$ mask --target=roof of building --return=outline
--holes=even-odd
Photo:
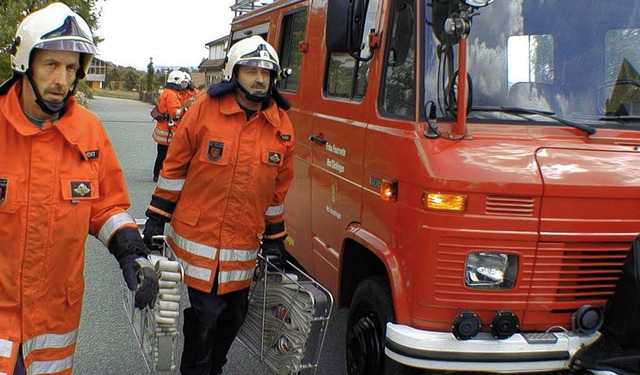
[[[205,83],[205,73],[203,72],[191,72],[189,73],[192,79],[193,83],[193,85],[197,88],[199,88],[204,87]]]
[[[216,69],[220,69],[224,66],[225,60],[226,59],[207,59],[202,61],[198,67],[201,70],[205,70],[209,69],[212,70]]]
[[[209,42],[205,44],[206,47],[210,47],[214,45],[222,44],[227,41],[227,40],[229,37],[230,36],[226,35],[219,38]]]

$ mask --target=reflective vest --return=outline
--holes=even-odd
[[[248,120],[236,101],[232,92],[218,99],[202,94],[191,106],[182,121],[167,154],[154,195],[177,204],[165,232],[169,242],[185,269],[185,283],[191,287],[206,292],[211,291],[217,273],[217,293],[222,294],[246,288],[250,285],[262,234],[266,224],[282,222],[285,197],[293,176],[294,133],[289,117],[271,101],[269,107],[256,113]]]
[[[0,373],[12,374],[16,364],[18,349],[21,344],[27,374],[71,374],[81,311],[84,286],[83,270],[86,238],[89,233],[107,245],[113,232],[125,226],[135,227],[135,222],[126,211],[130,204],[125,187],[124,176],[105,130],[97,117],[70,99],[65,114],[53,123],[45,122],[43,130],[34,125],[21,110],[18,95],[22,83],[18,80],[0,100],[0,252]]]

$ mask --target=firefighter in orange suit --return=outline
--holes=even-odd
[[[184,109],[188,109],[188,108],[195,100],[200,93],[195,87],[191,75],[188,73],[184,72],[184,78],[187,83],[186,87],[181,93],[181,101],[184,114]]]
[[[146,246],[154,247],[151,236],[162,233],[166,234],[170,245],[184,267],[190,305],[184,312],[184,348],[181,364],[181,374],[220,374],[230,347],[246,315],[248,294],[259,249],[282,266],[286,255],[283,242],[286,232],[283,218],[285,197],[293,176],[294,135],[292,125],[285,111],[290,105],[277,91],[274,81],[280,69],[276,51],[258,35],[236,42],[229,50],[224,71],[225,81],[213,86],[193,103],[183,119],[171,145],[147,212],[148,219],[143,233]]]
[[[185,77],[185,73],[178,70],[174,70],[169,73],[165,87],[159,97],[157,104],[158,110],[165,115],[165,121],[161,121],[157,122],[152,135],[153,141],[157,143],[157,153],[153,170],[153,181],[157,181],[170,143],[176,130],[181,117],[184,113],[183,102],[183,91],[188,87],[188,82]]]
[[[130,205],[121,168],[105,131],[97,117],[76,103],[73,96],[77,82],[86,74],[91,60],[97,52],[90,29],[84,20],[62,3],[54,3],[27,16],[19,26],[11,51],[12,77],[0,86],[0,165],[0,301],[0,374],[71,374],[80,319],[84,286],[83,270],[86,237],[89,233],[104,243],[117,259],[129,288],[136,291],[136,306],[141,308],[152,303],[157,293],[158,284],[155,272],[146,256],[148,252],[132,218],[126,211]]]

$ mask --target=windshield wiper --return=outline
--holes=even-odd
[[[601,117],[597,120],[602,121],[614,121],[625,122],[640,121],[640,116],[636,115],[609,115]]]
[[[500,112],[517,115],[537,115],[554,120],[565,125],[570,126],[583,131],[591,135],[596,134],[596,129],[588,125],[574,122],[557,116],[556,117],[555,112],[533,109],[519,107],[503,106],[497,107],[484,106],[480,107],[472,107],[471,112],[475,111],[482,112]]]

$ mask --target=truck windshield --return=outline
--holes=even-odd
[[[549,116],[521,116],[513,111],[505,111],[501,108],[521,108],[540,113],[548,113],[559,119],[597,126],[621,124],[626,127],[640,127],[640,20],[640,0],[510,0],[495,2],[479,11],[473,18],[468,41],[467,69],[471,80],[471,110],[468,117],[469,121],[553,121]],[[440,31],[444,19],[442,1],[427,0],[426,12],[424,86],[425,102],[437,103],[438,117],[452,117],[451,82],[457,78],[458,44],[449,44]],[[455,11],[456,6],[449,6],[445,12]]]

